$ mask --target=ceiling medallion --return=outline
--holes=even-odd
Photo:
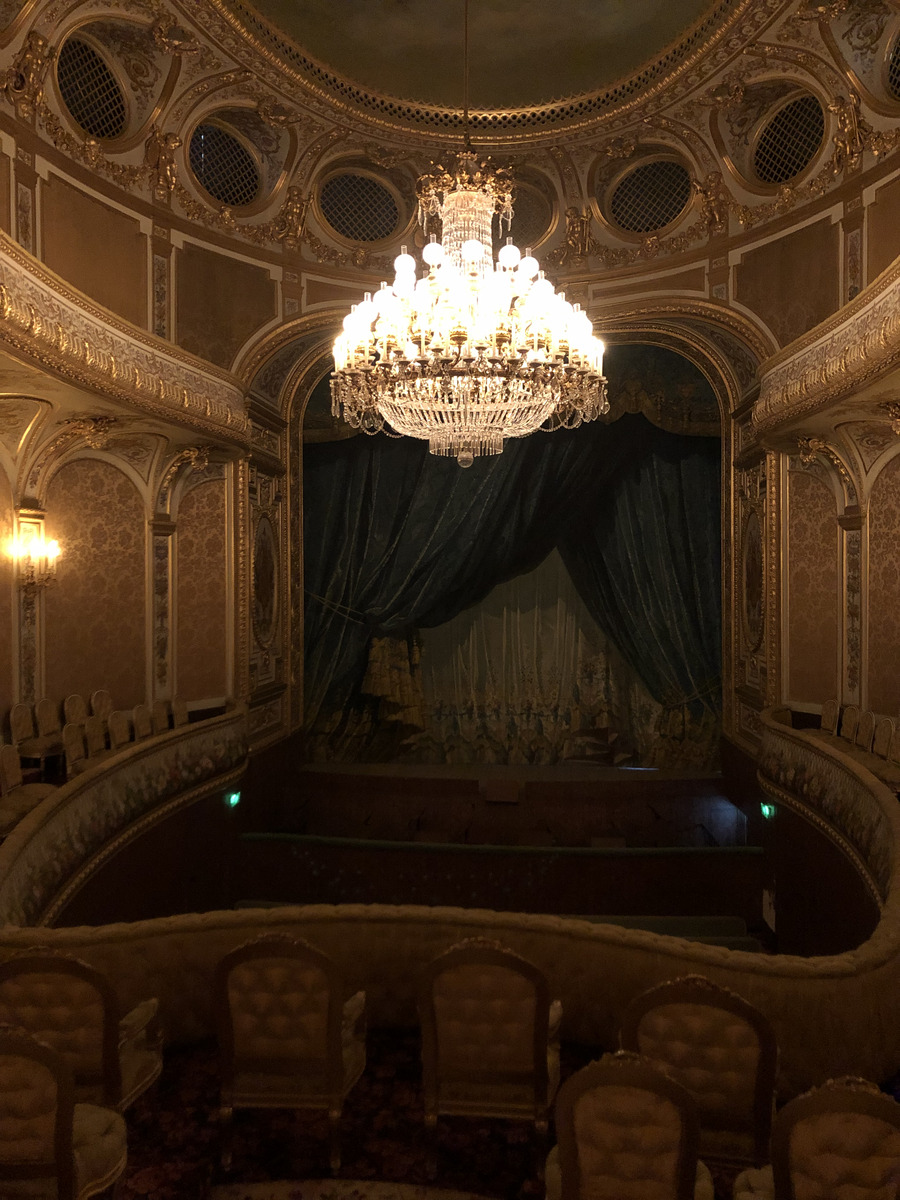
[[[419,219],[427,235],[433,221],[441,222],[442,241],[432,235],[422,254],[426,269],[418,281],[416,260],[403,249],[395,262],[395,279],[351,309],[334,344],[335,369],[331,380],[333,413],[370,435],[385,429],[428,441],[430,453],[455,457],[460,466],[469,467],[477,456],[501,453],[506,438],[523,437],[539,429],[573,428],[608,411],[606,379],[602,375],[603,348],[586,313],[555,290],[527,248],[524,257],[509,237],[493,262],[492,221],[495,212],[508,229],[513,215],[514,185],[510,171],[478,157],[470,147],[468,129],[468,2],[465,25],[465,143],[450,172],[439,166],[418,180]]]

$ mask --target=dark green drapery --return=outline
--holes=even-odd
[[[307,446],[304,452],[304,561],[306,596],[306,724],[352,705],[365,673],[369,639],[439,625],[484,598],[498,584],[534,568],[557,545],[590,613],[662,705],[716,705],[720,674],[719,440],[687,437],[661,431],[641,416],[627,415],[607,427],[600,424],[509,442],[500,457],[480,459],[466,472],[452,460],[430,456],[424,443],[382,436]]]

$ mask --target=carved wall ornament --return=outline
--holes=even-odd
[[[278,214],[271,223],[272,235],[275,240],[280,241],[290,249],[296,249],[302,240],[306,218],[312,198],[311,191],[304,195],[302,189],[292,185],[288,190],[287,196]]]
[[[889,401],[878,404],[880,410],[884,411],[890,422],[890,428],[894,434],[900,436],[900,401]]]
[[[708,174],[703,182],[692,180],[692,189],[701,202],[701,219],[711,235],[727,231],[729,214],[734,202],[731,194],[725,185],[720,171],[713,171]]]
[[[846,503],[857,504],[857,489],[852,477],[845,463],[837,451],[822,438],[817,436],[800,436],[798,440],[799,459],[802,465],[807,467],[811,465],[820,457],[827,459],[837,471],[842,484]]]
[[[103,416],[69,418],[64,422],[69,432],[83,438],[89,447],[96,450],[104,449],[107,445],[113,428],[117,423],[117,417]]]
[[[199,472],[205,472],[209,461],[209,446],[192,446],[184,449],[174,456],[166,469],[159,487],[157,507],[158,512],[167,512],[171,498],[172,487],[178,473],[184,468]]]
[[[154,124],[145,142],[144,153],[144,164],[147,170],[154,196],[160,200],[165,200],[175,189],[177,182],[177,166],[174,153],[182,146],[182,139],[173,132],[164,133]]]
[[[54,56],[54,52],[45,36],[35,30],[30,30],[14,60],[3,76],[2,91],[20,119],[29,120],[43,101],[43,84],[47,69]]]
[[[857,169],[861,162],[864,151],[870,145],[874,132],[871,126],[862,116],[860,110],[860,98],[854,91],[847,97],[838,97],[828,105],[828,110],[836,116],[838,129],[833,138],[834,150],[831,169],[834,175],[838,175],[845,171]]]
[[[575,206],[570,206],[565,211],[566,223],[565,243],[547,256],[547,262],[553,265],[580,264],[598,253],[598,244],[591,230],[593,218],[590,208],[586,207],[581,210]]]
[[[150,29],[150,33],[154,42],[160,49],[169,54],[174,55],[196,54],[200,51],[200,46],[192,34],[177,23],[173,14],[167,12],[156,19]]]

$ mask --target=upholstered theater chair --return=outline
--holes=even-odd
[[[20,1026],[62,1055],[74,1073],[76,1101],[106,1105],[122,1112],[157,1079],[163,1067],[156,1016],[158,1004],[155,999],[143,1001],[122,1017],[113,987],[104,975],[83,961],[50,951],[26,951],[0,964],[0,1022]]]
[[[422,977],[419,994],[426,1126],[434,1130],[440,1114],[532,1120],[543,1144],[551,1105],[559,1083],[558,1034],[562,1011],[560,1002],[550,1003],[548,983],[538,968],[515,953],[483,938],[473,938],[454,946],[429,963]]]
[[[29,762],[38,762],[43,774],[45,761],[49,758],[60,758],[63,753],[62,734],[59,728],[58,713],[55,721],[56,729],[44,734],[36,729],[32,710],[27,704],[17,703],[11,708],[9,720],[12,742],[21,758]],[[36,710],[42,714],[46,724],[53,725],[52,714],[53,704],[48,700],[38,701]]]
[[[642,1057],[619,1051],[587,1066],[568,1079],[559,1092],[554,1116],[558,1142],[548,1157],[545,1174],[547,1200],[713,1200],[715,1188],[708,1168],[698,1160],[699,1126],[696,1107],[687,1091]]]
[[[0,1196],[5,1200],[83,1200],[110,1188],[124,1172],[127,1157],[126,1128],[122,1116],[108,1107],[74,1103],[72,1070],[62,1056],[17,1028],[0,1027]]]
[[[39,803],[56,790],[56,785],[44,783],[24,783],[19,756],[15,748],[10,745],[0,746],[0,838],[5,837],[19,821]]]
[[[113,752],[121,750],[131,742],[132,738],[131,721],[124,710],[112,710],[107,719],[107,729],[110,747]]]
[[[87,769],[89,765],[87,756],[83,725],[67,722],[63,728],[63,740],[65,752],[66,778],[70,779]]]
[[[743,1171],[734,1181],[734,1200],[812,1200],[818,1198],[849,1200],[895,1200],[900,1193],[900,1105],[867,1080],[844,1078],[830,1081],[790,1102],[777,1114],[772,1131],[771,1166]]]
[[[765,1017],[744,999],[696,974],[660,984],[637,997],[626,1010],[620,1033],[621,1049],[636,1052],[656,1063],[689,1092],[697,1105],[701,1128],[700,1155],[705,1161],[741,1165],[759,1165],[767,1160],[778,1058],[775,1034]]]
[[[365,993],[360,991],[346,1000],[344,982],[334,962],[304,941],[287,935],[273,934],[254,939],[231,952],[217,966],[214,983],[214,1002],[221,1063],[222,1164],[230,1167],[233,1108],[240,1107],[326,1110],[328,1114],[330,1133],[330,1161],[333,1172],[340,1168],[339,1124],[344,1100],[365,1069]]]
[[[145,704],[137,704],[133,711],[132,718],[134,734],[134,740],[139,741],[152,736],[154,732],[153,728],[151,708]]]
[[[81,694],[70,694],[64,701],[63,707],[64,719],[65,722],[83,726],[88,716],[87,704],[84,698]]]
[[[166,732],[170,729],[169,716],[169,707],[167,701],[158,699],[153,703],[151,711],[152,729],[154,735],[158,735]]]

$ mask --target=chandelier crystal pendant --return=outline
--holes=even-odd
[[[582,307],[568,302],[545,277],[528,248],[523,256],[509,238],[493,262],[492,223],[495,212],[508,230],[513,214],[514,185],[510,171],[475,155],[468,141],[468,16],[466,4],[465,73],[465,143],[451,172],[439,166],[418,180],[419,219],[426,236],[433,221],[441,222],[442,241],[432,237],[421,253],[426,269],[418,280],[416,260],[404,248],[396,260],[394,281],[352,308],[334,345],[335,368],[331,380],[333,414],[370,435],[386,429],[428,441],[430,453],[455,457],[461,467],[469,467],[477,456],[501,453],[506,438],[523,437],[539,429],[574,428],[609,411],[602,361],[604,347]]]

